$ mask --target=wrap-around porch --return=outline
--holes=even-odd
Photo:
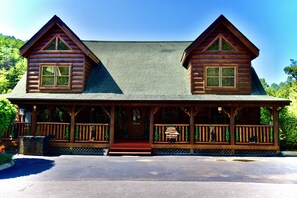
[[[225,149],[234,150],[268,150],[279,151],[278,113],[279,106],[263,106],[270,111],[273,118],[273,124],[264,124],[260,122],[260,105],[225,106],[211,105],[203,105],[125,105],[114,105],[82,106],[78,105],[64,106],[48,106],[28,105],[20,106],[19,121],[16,121],[4,135],[3,140],[17,141],[18,137],[27,135],[38,136],[48,136],[50,140],[50,147],[57,147],[98,148],[110,148],[114,143],[127,140],[135,142],[139,140],[149,143],[153,149],[217,149],[221,150]],[[44,119],[43,111],[53,112],[56,107],[64,110],[64,112],[56,111],[62,118],[58,121],[54,119]],[[172,137],[165,132],[169,128],[174,129],[176,136]],[[30,116],[29,121],[20,117],[25,116],[23,111],[27,112]],[[55,117],[56,115],[46,117]]]

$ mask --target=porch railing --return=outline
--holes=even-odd
[[[227,124],[195,124],[195,143],[214,143],[218,142],[221,143],[229,143],[230,141],[230,132],[229,125]]]
[[[95,141],[100,142],[108,142],[109,140],[109,124],[105,123],[98,124],[94,123],[76,123],[75,136],[75,142]],[[92,131],[92,126],[94,129],[93,133]]]
[[[45,136],[50,136],[51,141],[52,140],[61,141],[69,141],[70,131],[70,125],[69,123],[53,122],[37,122],[37,124],[36,135]]]
[[[20,136],[30,135],[31,122],[15,122],[14,124],[10,126],[8,130],[4,133],[2,138],[5,139],[16,139]]]
[[[166,141],[166,136],[165,132],[168,126],[169,127],[175,127],[179,135],[177,135],[176,143],[189,143],[190,135],[189,124],[155,124],[154,127],[154,141],[157,143],[164,143],[169,141],[167,139]]]
[[[273,125],[236,125],[236,144],[255,143],[271,143],[271,145],[274,141],[274,136]]]

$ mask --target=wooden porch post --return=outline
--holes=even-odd
[[[194,107],[191,107],[190,112],[190,144],[194,144],[195,139],[194,141],[195,135],[194,136],[195,129],[195,125],[194,112],[195,114],[194,109]]]
[[[149,143],[152,144],[153,144],[154,134],[154,107],[151,107],[150,110],[150,118],[149,133]]]
[[[30,134],[34,136],[36,135],[36,129],[37,121],[37,117],[36,108],[38,108],[34,105],[33,104],[31,115],[31,127]]]
[[[75,139],[75,118],[76,114],[75,107],[77,106],[73,105],[72,104],[71,110],[71,114],[70,129],[70,137],[69,135],[70,139],[70,143],[74,143]]]
[[[114,133],[115,117],[115,106],[113,106],[111,107],[110,120],[110,138],[109,143],[112,144],[114,143]]]
[[[274,146],[279,146],[279,120],[278,107],[274,106],[273,109],[273,123],[274,139]]]
[[[233,107],[231,107],[230,116],[230,143],[231,145],[235,145],[235,108]]]

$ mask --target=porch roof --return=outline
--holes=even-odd
[[[190,94],[178,95],[159,95],[133,94],[111,93],[74,93],[26,93],[25,85],[26,79],[26,75],[24,75],[20,81],[12,92],[12,93],[6,95],[8,99],[15,101],[31,102],[42,102],[46,101],[53,102],[72,102],[76,103],[89,102],[152,102],[150,103],[159,102],[164,103],[168,102],[185,103],[193,103],[197,102],[210,103],[248,103],[246,104],[255,103],[266,103],[273,104],[286,105],[290,104],[290,100],[279,98],[274,97],[266,95],[227,95],[205,94],[198,94],[194,95]]]

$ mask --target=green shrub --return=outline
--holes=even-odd
[[[5,132],[6,132],[8,128],[15,119],[16,117],[17,110],[15,106],[16,105],[11,104],[9,100],[3,97],[0,97],[0,133],[0,138],[2,137]]]
[[[11,162],[12,158],[13,158],[13,154],[0,154],[0,165],[3,164]]]

